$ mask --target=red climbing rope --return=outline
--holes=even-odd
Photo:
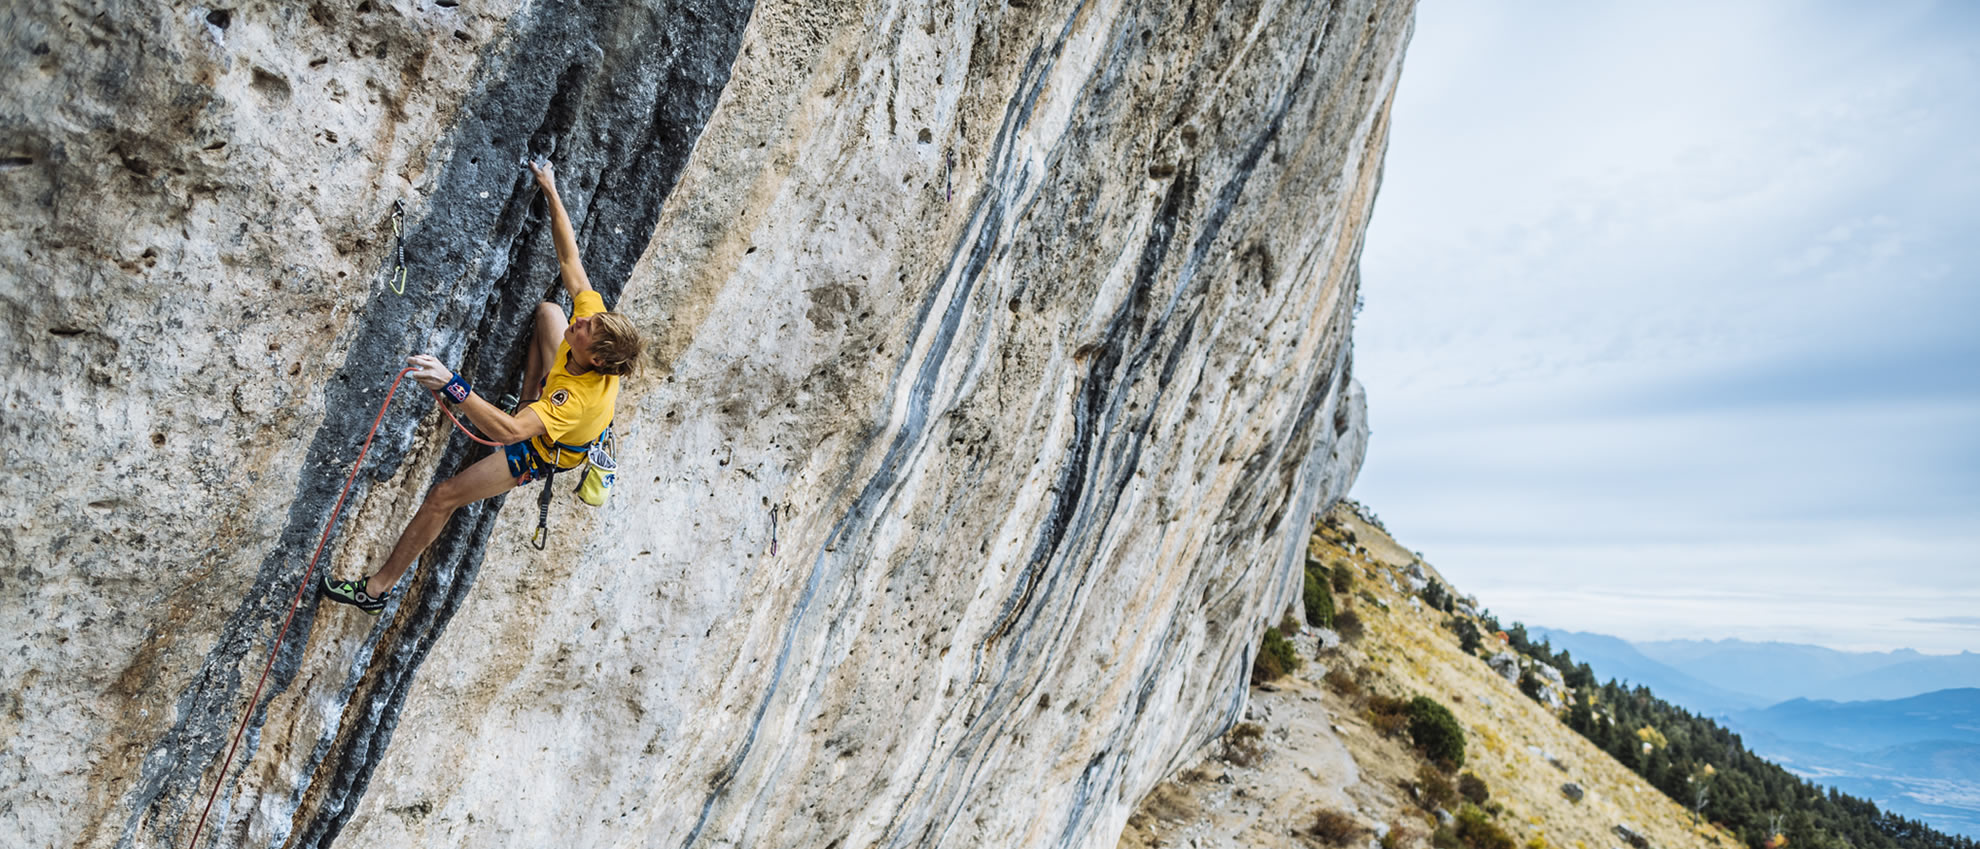
[[[398,372],[373,422],[326,524],[323,534],[292,600],[282,625],[270,650],[268,660],[243,715],[192,839],[187,845],[188,849],[196,846],[251,715],[253,705],[257,703],[294,615],[313,577],[315,567],[328,542],[344,503],[386,411],[405,376],[417,369],[409,367]],[[452,423],[471,439],[483,445],[501,447],[501,443],[483,439],[467,429],[454,415],[438,394],[429,390]]]
[[[506,447],[503,443],[484,439],[476,435],[462,424],[459,419],[455,417],[448,405],[437,391],[429,390],[439,404],[440,408],[461,432],[472,440],[483,445],[493,447]],[[409,368],[400,372],[401,378],[406,373],[414,370]]]

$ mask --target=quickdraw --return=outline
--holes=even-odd
[[[538,498],[539,522],[531,538],[531,544],[538,551],[543,551],[548,545],[547,522],[557,466],[557,462],[561,460],[561,447],[558,452],[557,461],[548,462],[549,469],[544,476],[544,484]]]
[[[402,201],[394,200],[394,209],[391,220],[394,236],[395,267],[392,286],[395,293],[403,296],[407,274],[407,270],[405,265],[402,226],[404,206]]]
[[[548,469],[543,476],[544,486],[538,497],[539,521],[530,541],[535,550],[542,551],[547,547],[548,531],[547,525],[553,491],[555,474],[561,471],[578,470],[579,466],[563,469],[560,464],[565,451],[574,452],[588,456],[591,447],[611,437],[612,428],[609,423],[605,429],[596,439],[582,445],[572,445],[560,442],[552,443],[556,459],[544,461]]]

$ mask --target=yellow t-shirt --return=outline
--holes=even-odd
[[[596,439],[612,421],[619,388],[619,377],[594,371],[575,376],[567,370],[571,351],[568,342],[561,341],[548,374],[541,398],[529,405],[546,427],[547,435],[531,438],[531,446],[544,461],[557,464],[560,469],[569,469],[585,461],[583,452],[562,451],[560,456],[553,444],[582,445]],[[595,291],[584,291],[574,297],[574,319],[606,312],[602,296]]]

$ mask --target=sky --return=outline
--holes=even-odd
[[[1369,396],[1369,451],[1351,495],[1376,512],[1391,532],[1504,620],[1646,640],[1734,638],[1808,643],[1848,650],[1980,651],[1980,3],[1882,2],[1601,3],[1423,0],[1395,99],[1384,176],[1364,248],[1354,367]]]

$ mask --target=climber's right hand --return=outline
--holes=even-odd
[[[537,158],[529,162],[529,167],[543,191],[547,193],[555,191],[554,176],[554,169],[552,165],[547,159]]]

